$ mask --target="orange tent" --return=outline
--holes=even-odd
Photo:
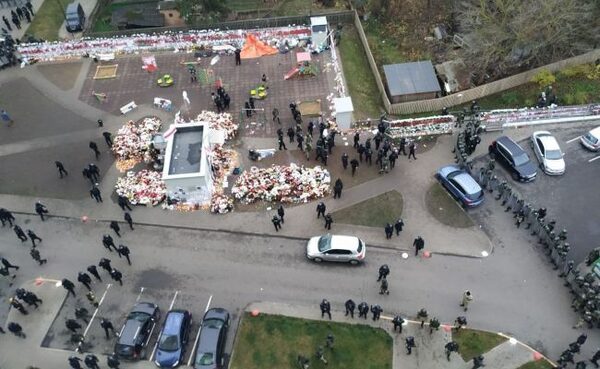
[[[277,54],[278,50],[257,39],[253,34],[248,34],[245,41],[244,45],[241,51],[241,59],[247,59],[260,57],[266,55],[270,55]]]

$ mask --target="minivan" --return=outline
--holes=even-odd
[[[86,19],[84,11],[80,3],[72,3],[67,6],[66,13],[66,28],[68,32],[74,32],[83,31],[85,24],[85,19]]]
[[[494,141],[489,147],[489,151],[490,157],[500,162],[510,173],[513,179],[523,182],[529,182],[535,180],[537,173],[537,167],[530,159],[528,154],[513,140],[506,136],[501,136]]]

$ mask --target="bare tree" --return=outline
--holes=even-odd
[[[589,0],[463,0],[458,6],[460,28],[467,45],[465,49],[466,62],[478,77],[477,83],[483,82],[486,75],[492,78],[503,76],[526,67],[542,65],[563,58],[575,55],[594,48],[599,30],[594,13],[599,7]]]

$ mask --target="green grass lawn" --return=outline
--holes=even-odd
[[[260,315],[256,317],[252,317],[246,314],[243,319],[238,330],[230,369],[298,368],[297,358],[300,354],[310,358],[310,369],[392,369],[392,339],[385,331],[360,324],[348,324],[308,320],[272,315]],[[324,357],[330,362],[326,366],[314,356],[317,347],[325,344],[326,337],[331,332],[335,338],[334,350],[326,349]]]
[[[516,369],[551,369],[555,367],[552,365],[547,361],[543,359],[540,360],[534,361],[532,361],[527,363],[523,365]]]
[[[343,29],[339,48],[343,70],[353,104],[354,108],[354,119],[377,118],[383,110],[383,106],[375,80],[370,70],[366,55],[363,48],[357,31],[354,26],[346,25]]]
[[[442,185],[436,182],[429,189],[426,194],[426,203],[429,213],[440,222],[449,226],[459,228],[467,228],[473,226],[474,224],[467,214],[463,210],[459,204],[455,200],[446,190]]]
[[[45,40],[52,41],[58,40],[59,30],[65,20],[64,16],[64,12],[67,6],[71,2],[68,0],[45,0],[36,13],[26,32],[28,34],[30,34],[37,38],[41,38]]]
[[[403,199],[401,194],[396,191],[390,191],[375,197],[332,213],[332,217],[336,223],[349,224],[383,228],[389,221],[392,225],[401,216],[403,208]]]
[[[138,1],[123,3],[110,3],[106,6],[101,9],[92,28],[92,32],[107,32],[119,30],[115,26],[111,25],[112,12],[117,9],[123,7],[131,6],[137,4],[153,3],[153,0],[142,0]]]
[[[226,4],[228,8],[234,11],[247,11],[259,9],[262,9],[266,7],[264,0],[227,0]]]
[[[462,329],[457,332],[452,334],[452,339],[459,344],[459,352],[463,360],[468,361],[479,355],[483,354],[507,340],[505,337],[492,333],[470,329]]]

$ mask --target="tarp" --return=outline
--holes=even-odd
[[[248,34],[241,52],[241,59],[247,59],[260,57],[266,55],[270,55],[277,54],[278,50],[257,39],[253,34]]]

